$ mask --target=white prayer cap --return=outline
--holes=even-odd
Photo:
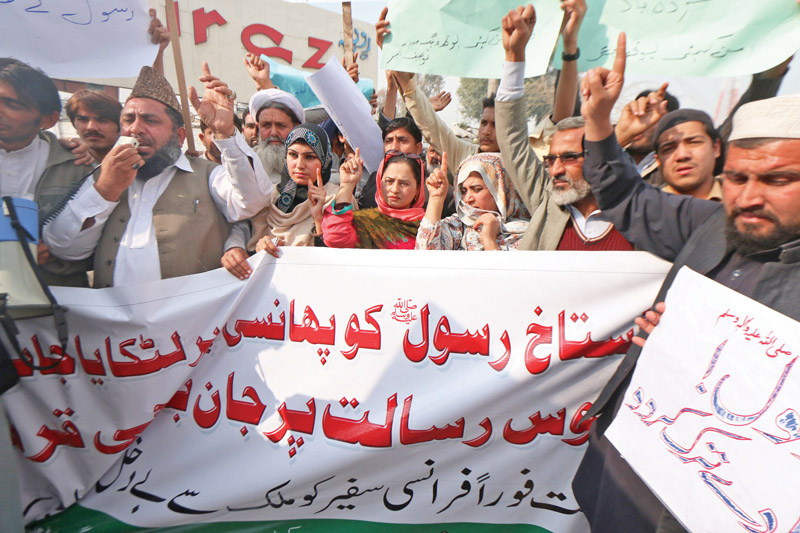
[[[297,120],[301,123],[305,123],[305,117],[303,107],[297,98],[293,95],[285,91],[275,88],[257,91],[251,98],[249,102],[249,111],[255,120],[257,120],[257,113],[265,106],[271,103],[278,103],[284,105],[294,113]]]
[[[744,105],[734,114],[732,131],[728,141],[757,138],[771,138],[800,139],[800,94],[792,94],[756,101]]]

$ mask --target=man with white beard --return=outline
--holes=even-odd
[[[294,95],[276,88],[268,88],[256,92],[251,98],[249,104],[249,113],[254,117],[258,127],[258,142],[254,149],[269,177],[272,184],[280,188],[285,164],[285,139],[294,127],[304,122],[305,118],[303,107]],[[250,276],[251,270],[247,262],[249,255],[246,250],[246,243],[250,240],[251,230],[249,221],[235,223],[224,245],[224,252],[220,264],[242,280]],[[281,190],[275,190],[276,197],[280,195]],[[290,181],[287,174],[286,180]]]
[[[303,108],[299,101],[294,95],[276,88],[257,91],[251,98],[249,104],[250,113],[258,124],[259,138],[255,150],[259,157],[273,184],[278,185],[281,181],[281,177],[285,164],[285,156],[284,141],[291,130],[296,126],[304,122],[304,113]]]

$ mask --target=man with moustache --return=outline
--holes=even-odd
[[[87,180],[58,216],[44,228],[44,238],[54,254],[67,259],[82,259],[94,255],[95,287],[119,286],[191,274],[217,268],[232,222],[250,217],[266,206],[271,194],[271,186],[258,158],[234,126],[232,92],[222,81],[212,75],[204,62],[201,79],[206,88],[202,103],[193,87],[190,91],[192,103],[203,121],[208,125],[221,153],[222,167],[200,158],[188,158],[180,151],[186,132],[174,91],[164,77],[150,67],[144,67],[121,113],[121,135],[134,137],[140,145],[121,144],[109,152],[96,179]]]
[[[89,147],[89,152],[96,161],[101,162],[115,144],[119,136],[119,121],[122,105],[114,98],[104,92],[82,89],[73,94],[65,105],[65,110],[80,139]]]
[[[242,132],[248,145],[251,147],[257,146],[259,138],[258,135],[258,126],[252,114],[247,109],[242,112],[241,120],[243,127]]]
[[[75,156],[61,145],[53,134],[46,131],[57,123],[61,107],[58,92],[52,80],[39,70],[13,58],[0,58],[0,196],[18,197],[36,201],[39,208],[40,221],[48,220],[90,171],[85,165],[75,166]],[[88,261],[65,261],[50,255],[46,246],[40,241],[38,249],[38,260],[45,282],[51,285],[58,285],[88,287],[86,272],[91,268]]]
[[[535,20],[533,7],[529,5],[512,11],[502,20],[503,44],[507,54],[502,77],[496,100],[497,139],[509,177],[532,216],[519,249],[544,250],[628,251],[634,249],[600,211],[588,183],[584,180],[582,166],[585,154],[583,146],[584,122],[581,117],[569,117],[558,122],[547,155],[542,163],[528,141],[524,94],[524,72],[525,48],[532,33]],[[577,27],[580,13],[573,7],[567,10],[564,34],[565,68],[575,68],[574,62],[577,57]]]
[[[618,410],[647,334],[651,332],[664,308],[664,298],[680,268],[686,266],[797,321],[800,317],[800,144],[800,95],[789,95],[745,104],[735,113],[723,172],[722,203],[666,194],[642,182],[640,175],[617,141],[609,116],[624,83],[625,41],[621,35],[617,47],[617,56],[612,70],[592,69],[583,81],[584,104],[581,112],[586,118],[586,175],[604,213],[617,224],[621,232],[635,245],[674,263],[650,311],[636,322],[644,329],[584,419],[600,416],[592,426],[588,449],[573,483],[574,493],[594,532],[616,531],[659,532],[684,531],[603,435]]]

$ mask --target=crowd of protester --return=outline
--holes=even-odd
[[[476,143],[458,138],[436,113],[449,103],[449,94],[424,95],[413,73],[387,71],[388,93],[378,116],[385,154],[376,172],[367,173],[358,146],[351,146],[331,119],[319,124],[308,122],[298,98],[272,84],[267,63],[249,53],[243,61],[257,88],[244,112],[235,114],[235,93],[204,64],[202,96],[191,90],[191,102],[199,118],[203,154],[181,151],[187,130],[174,90],[163,76],[162,57],[170,36],[153,12],[149,32],[160,50],[153,67],[144,67],[125,105],[103,92],[82,89],[71,96],[65,110],[80,139],[58,139],[48,131],[58,120],[61,106],[55,83],[34,66],[9,58],[0,59],[0,194],[34,199],[39,203],[41,234],[38,258],[48,284],[82,287],[104,287],[126,285],[202,272],[222,266],[242,280],[250,276],[249,256],[263,249],[279,258],[281,246],[482,251],[528,250],[649,251],[676,264],[657,301],[661,302],[678,266],[687,265],[793,318],[800,318],[798,262],[800,239],[800,96],[775,97],[792,58],[755,76],[729,118],[718,129],[705,111],[682,108],[665,83],[626,104],[616,125],[609,116],[624,83],[625,43],[622,35],[613,69],[592,69],[580,80],[577,68],[578,38],[587,0],[563,0],[562,65],[551,114],[544,119],[542,137],[529,137],[524,95],[525,49],[536,21],[532,6],[516,8],[502,20],[505,61],[497,95],[485,98]],[[669,531],[681,529],[601,435],[614,415],[638,351],[635,347],[588,416],[600,415],[576,483],[576,495],[594,531]],[[378,46],[392,29],[385,9],[376,25]],[[646,334],[657,323],[663,304],[639,321]],[[397,100],[401,99],[408,115],[398,117]],[[356,63],[347,72],[358,81]]]

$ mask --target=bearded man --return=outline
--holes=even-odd
[[[723,170],[722,203],[668,194],[644,183],[629,157],[621,150],[609,117],[624,82],[625,40],[621,34],[613,70],[592,69],[583,81],[583,114],[586,119],[586,176],[604,213],[617,224],[622,234],[637,246],[674,263],[656,299],[656,307],[637,322],[644,329],[584,419],[600,415],[592,426],[588,449],[572,485],[575,495],[594,532],[616,531],[665,532],[684,531],[604,436],[620,405],[645,339],[664,310],[664,298],[680,268],[686,266],[736,291],[796,320],[800,319],[800,141],[800,95],[790,95],[745,104],[735,114]]]
[[[269,202],[271,186],[258,158],[234,126],[233,94],[226,84],[212,75],[204,62],[201,79],[206,88],[202,103],[193,87],[190,91],[192,103],[204,123],[208,125],[221,154],[222,166],[200,158],[188,158],[180,151],[186,132],[174,90],[163,76],[149,66],[143,68],[121,114],[121,135],[135,138],[139,145],[121,144],[111,150],[105,158],[96,179],[88,179],[55,219],[44,227],[44,239],[54,255],[67,259],[81,259],[94,255],[95,287],[119,286],[191,274],[217,268],[232,223],[253,216]]]
[[[285,152],[284,143],[286,138],[294,127],[304,122],[305,117],[303,108],[299,101],[294,95],[276,88],[271,88],[258,91],[251,98],[249,104],[250,114],[254,117],[258,127],[259,140],[255,149],[272,183],[278,185],[281,181],[281,174],[285,165]]]

